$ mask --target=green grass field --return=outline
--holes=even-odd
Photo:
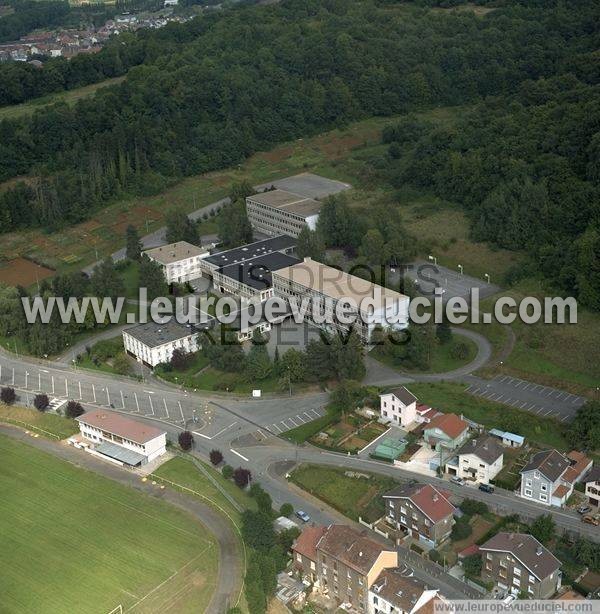
[[[106,613],[121,604],[125,612],[135,606],[134,612],[200,612],[206,608],[213,592],[218,564],[218,546],[203,526],[177,508],[62,461],[22,443],[0,436],[0,491],[0,521],[3,546],[0,550],[2,596],[0,610],[15,613],[43,612],[47,614],[70,612],[85,613]]]
[[[61,417],[54,414],[43,413],[33,409],[17,406],[8,406],[0,403],[0,421],[18,426],[34,432],[41,436],[51,439],[65,439],[80,431],[78,425],[74,420]]]
[[[7,119],[14,119],[24,115],[28,115],[47,106],[60,102],[64,102],[68,104],[73,104],[82,99],[92,95],[101,88],[119,83],[125,79],[123,75],[122,77],[117,77],[86,86],[56,93],[29,101],[23,104],[0,107],[0,121]]]
[[[353,520],[357,520],[360,515],[364,520],[372,521],[378,519],[385,513],[385,507],[380,495],[396,486],[397,482],[391,478],[370,474],[368,478],[362,477],[348,477],[343,470],[339,469],[316,465],[302,465],[293,471],[290,480],[300,487],[333,507]]]

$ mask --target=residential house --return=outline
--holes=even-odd
[[[147,464],[166,452],[166,432],[153,426],[132,419],[115,412],[99,409],[90,411],[76,418],[82,438],[94,445],[87,449],[99,456],[107,458],[117,464],[135,467]]]
[[[535,453],[521,471],[521,477],[520,496],[546,505],[563,506],[572,493],[575,485],[592,466],[592,461],[579,451],[572,451],[566,456],[555,450],[549,450]]]
[[[394,550],[388,550],[380,543],[351,527],[343,525],[331,525],[327,527],[309,527],[302,532],[292,547],[295,568],[301,573],[302,577],[312,582],[316,591],[331,599],[337,606],[344,605],[345,610],[364,613],[368,612],[369,589],[384,569],[398,567],[398,553]]]
[[[384,420],[405,428],[416,421],[417,417],[417,398],[408,390],[404,386],[400,386],[380,395],[380,417]]]
[[[487,435],[483,435],[472,439],[463,444],[455,456],[446,463],[446,473],[471,481],[488,484],[499,473],[503,466],[503,448],[497,440]]]
[[[593,467],[590,472],[586,475],[582,481],[585,483],[585,493],[589,503],[595,507],[600,508],[600,466],[596,467]]]
[[[414,614],[420,611],[425,605],[430,603],[438,594],[438,589],[429,589],[417,579],[403,575],[396,569],[385,569],[379,575],[369,590],[369,614]]]
[[[408,484],[396,488],[384,494],[383,497],[386,503],[386,516],[389,523],[404,531],[429,547],[435,547],[442,542],[450,535],[454,521],[455,506],[449,501],[447,493],[431,485],[417,484]]]
[[[432,419],[425,428],[423,437],[425,442],[433,449],[439,451],[443,448],[453,450],[457,448],[467,439],[469,428],[467,422],[454,414],[441,414]]]
[[[561,585],[561,562],[535,538],[528,534],[521,534],[500,532],[480,546],[480,551],[482,555],[482,578],[487,581],[492,581],[500,590],[514,594],[525,593],[532,599],[548,599],[557,592]]]

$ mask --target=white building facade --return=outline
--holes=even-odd
[[[198,339],[198,333],[190,326],[171,321],[165,324],[149,323],[140,325],[124,330],[122,334],[125,351],[134,358],[152,368],[161,363],[166,363],[170,361],[175,349],[179,349],[186,353],[194,353],[201,349],[201,345]]]
[[[142,465],[152,461],[166,452],[166,432],[116,413],[104,410],[93,410],[77,418],[82,437],[96,446],[99,453],[104,454],[117,460],[124,460],[128,464],[138,464]],[[134,454],[111,452],[116,446]],[[109,446],[103,446],[103,444],[112,444]]]
[[[400,426],[404,428],[417,421],[417,403],[418,399],[404,387],[399,387],[387,393],[380,394],[380,416],[383,420]]]
[[[180,242],[170,244],[144,251],[143,254],[153,261],[158,263],[162,268],[164,276],[168,284],[177,283],[185,283],[202,277],[201,261],[210,255],[210,246],[205,246],[199,247],[181,240]]]

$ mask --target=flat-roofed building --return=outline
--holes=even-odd
[[[248,218],[252,226],[257,231],[269,235],[287,234],[296,238],[305,226],[315,231],[321,205],[319,201],[294,193],[276,189],[252,195],[246,198],[246,206]]]
[[[130,466],[140,466],[152,461],[166,452],[166,432],[143,422],[134,420],[115,412],[99,409],[86,413],[76,418],[79,424],[80,432],[82,437],[93,444],[92,450],[97,454],[107,457],[113,461]]]
[[[404,329],[408,324],[409,298],[400,293],[320,263],[306,257],[303,262],[272,272],[274,294],[289,301],[296,301],[299,307],[304,299],[309,299],[306,312],[306,318],[323,328],[332,332],[336,330],[346,332],[353,327],[364,342],[369,343],[374,328],[379,325],[385,328]],[[343,309],[348,315],[348,323],[337,317],[337,310]],[[351,307],[347,302],[348,298],[355,304]]]
[[[291,255],[295,252],[296,240],[288,235],[282,235],[263,240],[221,252],[215,253],[203,259],[200,265],[203,275],[207,277],[212,277],[214,287],[221,292],[231,294],[245,301],[258,300],[263,301],[273,296],[271,272],[278,269],[288,267],[300,261]]]
[[[202,270],[200,266],[200,261],[210,255],[210,246],[196,246],[184,241],[177,242],[143,251],[143,254],[161,266],[167,283],[183,283],[197,279],[202,276]]]
[[[122,334],[125,349],[128,354],[152,368],[161,363],[170,362],[174,349],[180,349],[187,353],[193,353],[202,348],[198,341],[198,331],[190,325],[179,324],[175,319],[162,324],[151,322],[137,325],[124,330]]]

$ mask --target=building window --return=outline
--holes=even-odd
[[[529,489],[525,489],[524,494],[527,497],[531,497],[532,495],[532,491]]]
[[[546,494],[540,494],[540,500],[545,502],[549,499],[548,498]]]
[[[546,492],[547,490],[547,484],[544,483],[540,485],[541,491]]]

